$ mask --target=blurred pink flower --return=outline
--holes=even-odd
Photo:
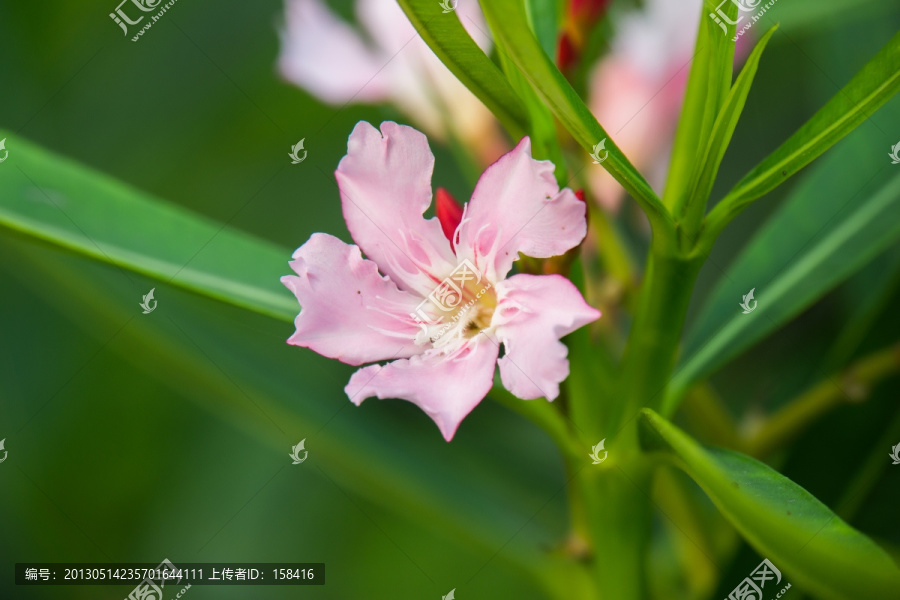
[[[611,52],[603,58],[592,73],[589,94],[591,111],[632,163],[645,174],[658,192],[664,181],[668,165],[668,158],[684,94],[695,42],[702,0],[686,0],[679,2],[668,0],[646,0],[643,9],[627,14],[619,21]],[[594,195],[605,208],[616,211],[624,194],[623,188],[603,169],[593,169],[590,184]]]
[[[506,148],[492,114],[440,61],[418,34],[398,4],[392,0],[357,0],[355,6],[360,32],[333,13],[321,0],[286,0],[286,29],[283,33],[279,69],[285,78],[324,102],[336,106],[352,103],[393,103],[430,135],[445,140],[452,134],[475,151],[485,164],[497,158]],[[483,16],[476,0],[460,0],[452,13],[443,14],[438,18],[459,19],[482,50],[489,51],[491,46]]]
[[[393,360],[384,365],[370,365],[355,372],[344,391],[357,406],[367,397],[402,398],[416,404],[433,419],[448,442],[465,416],[484,398],[493,384],[496,363],[504,386],[521,399],[557,398],[560,384],[568,375],[567,348],[558,340],[601,315],[586,303],[577,288],[563,276],[508,275],[520,252],[541,258],[559,255],[580,243],[587,232],[584,205],[571,190],[557,187],[552,162],[533,160],[528,137],[483,172],[453,234],[453,245],[443,231],[440,219],[422,217],[432,202],[431,178],[434,162],[426,137],[415,129],[390,122],[381,123],[381,131],[361,121],[349,137],[348,152],[336,170],[345,221],[357,246],[349,245],[330,235],[318,232],[294,253],[291,266],[296,275],[282,277],[282,282],[295,294],[302,308],[288,342],[352,365]],[[454,220],[453,210],[441,212]],[[506,355],[498,359],[501,343]]]
[[[580,59],[588,37],[606,11],[610,0],[570,0],[564,11],[563,21],[557,45],[557,64],[561,71],[567,74]]]

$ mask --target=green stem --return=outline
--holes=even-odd
[[[656,235],[648,259],[645,278],[636,314],[623,359],[623,376],[622,387],[624,394],[623,410],[617,422],[620,424],[635,417],[642,407],[656,408],[662,405],[675,362],[680,339],[694,284],[705,256],[693,254],[685,254],[658,247],[665,244],[656,242]]]
[[[596,586],[602,600],[642,600],[646,599],[645,571],[652,518],[652,504],[649,497],[651,487],[650,468],[645,459],[638,455],[636,429],[632,423],[610,448],[607,460],[599,465],[588,465],[581,470],[576,482],[579,490],[585,499],[588,510],[587,516],[593,551],[591,564]]]
[[[638,446],[635,416],[642,407],[660,405],[673,368],[683,325],[695,280],[703,260],[702,256],[686,256],[673,250],[669,241],[675,238],[674,231],[654,235],[636,316],[623,360],[623,374],[618,401],[602,403],[604,409],[597,411],[602,419],[585,422],[576,414],[578,424],[592,433],[602,430],[607,440],[608,459],[600,465],[588,465],[578,473],[577,490],[584,500],[593,550],[593,569],[597,586],[603,600],[643,600],[646,596],[644,573],[652,518],[652,504],[648,496],[651,488],[651,471]]]

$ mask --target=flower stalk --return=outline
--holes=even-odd
[[[617,429],[635,416],[641,408],[647,407],[655,409],[662,405],[675,363],[680,338],[696,279],[705,257],[673,251],[656,242],[659,237],[654,237],[649,256],[634,322],[629,337],[622,363],[622,390],[625,401],[620,404],[620,412],[611,424]]]
[[[652,515],[652,504],[648,496],[650,477],[649,465],[637,455],[636,436],[629,435],[619,438],[610,451],[610,456],[604,464],[584,468],[576,479],[576,485],[587,506],[587,517],[592,549],[591,570],[600,598],[620,600],[642,600],[646,597],[645,568]]]

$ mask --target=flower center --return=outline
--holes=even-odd
[[[430,317],[423,329],[423,334],[416,340],[422,343],[430,341],[436,349],[455,342],[459,343],[473,337],[489,327],[498,301],[492,283],[479,277],[451,282],[449,277],[424,300],[423,305],[427,306]]]
[[[467,338],[473,337],[483,330],[489,327],[497,302],[496,295],[491,284],[485,281],[477,290],[467,289],[464,295],[467,301],[457,312],[453,317],[463,324],[462,335]]]

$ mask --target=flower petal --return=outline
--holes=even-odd
[[[377,52],[369,49],[352,27],[340,19],[320,0],[288,0],[286,11],[286,30],[282,35],[282,49],[279,58],[279,70],[285,79],[305,89],[326,103],[341,105],[351,101],[369,103],[382,101],[390,96],[391,90],[388,79],[381,77],[375,77],[384,66],[386,60]],[[335,72],[341,72],[337,78]]]
[[[450,442],[464,417],[485,397],[492,387],[495,365],[499,348],[485,336],[478,335],[448,355],[432,349],[424,354],[382,365],[372,365],[359,370],[352,376],[345,390],[351,401],[358,405],[366,398],[374,396],[380,399],[393,398],[405,399],[417,405],[434,420],[446,440]]]
[[[382,123],[380,132],[367,122],[359,122],[348,139],[348,153],[340,162],[336,174],[341,193],[343,213],[352,237],[369,258],[402,289],[416,291],[424,297],[433,290],[435,285],[452,271],[457,262],[437,218],[425,219],[422,215],[432,202],[431,181],[434,159],[424,135],[412,128],[391,122]]]
[[[492,322],[499,340],[504,344],[505,356],[498,361],[503,384],[510,392],[522,399],[546,398],[551,401],[559,395],[559,384],[568,376],[567,347],[558,340],[564,336],[600,317],[600,312],[587,304],[576,287],[570,281],[559,275],[542,276],[519,274],[497,284],[498,303]]]
[[[503,280],[520,252],[532,257],[545,258],[562,254],[579,244],[585,236],[587,229],[584,205],[568,187],[560,191],[554,176],[554,168],[551,162],[534,160],[531,155],[530,138],[524,137],[516,147],[488,168],[478,181],[471,200],[466,209],[456,246],[458,256],[471,259],[493,281]]]
[[[303,309],[295,319],[296,332],[288,339],[288,343],[309,348],[320,354],[353,365],[415,355],[423,349],[414,342],[419,329],[410,313],[414,312],[419,301],[416,296],[399,290],[389,279],[380,275],[374,262],[363,259],[359,249],[327,234],[316,233],[294,253],[291,267],[298,275],[281,277],[281,282],[294,293]]]

